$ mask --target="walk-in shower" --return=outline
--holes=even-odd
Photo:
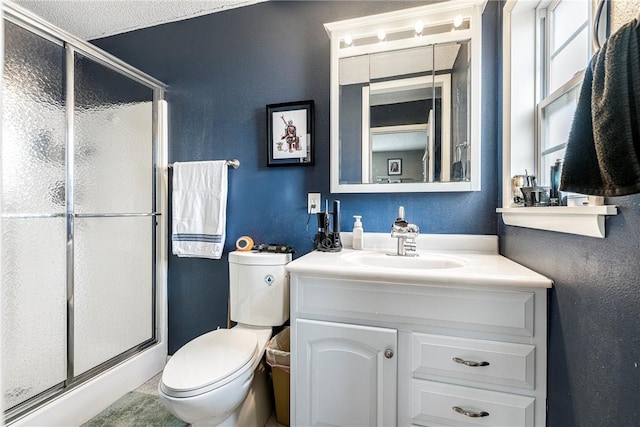
[[[157,172],[164,156],[163,139],[164,85],[90,45],[51,26],[13,4],[4,5],[4,42],[2,130],[2,175],[1,272],[2,336],[1,351],[5,421],[16,421],[87,384],[106,371],[116,371],[163,340],[163,212],[165,190]],[[152,372],[161,370],[162,357],[154,357]]]

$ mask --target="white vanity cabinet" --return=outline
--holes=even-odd
[[[356,271],[340,267],[341,255],[313,252],[289,264],[291,291],[291,425],[296,426],[334,425],[342,426],[545,426],[546,416],[547,291],[552,282],[498,255],[502,264],[520,269],[509,286],[509,276],[495,271],[495,282],[485,276],[473,281],[474,275],[464,276],[461,269],[448,280],[435,274],[432,279],[420,281],[406,277],[392,281],[380,270],[370,267],[371,277],[358,278]],[[532,274],[528,282],[521,275],[526,271]]]
[[[396,421],[396,407],[397,359],[395,355],[397,344],[397,332],[393,329],[372,327],[359,325],[298,319],[295,324],[298,338],[295,349],[299,361],[306,361],[306,363],[298,363],[296,397],[300,404],[296,415],[297,425],[371,426],[382,425],[394,425]]]

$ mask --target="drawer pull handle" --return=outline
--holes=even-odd
[[[452,409],[456,412],[471,418],[479,418],[489,416],[489,413],[485,411],[472,411],[466,410],[457,406],[452,407]]]
[[[389,349],[386,349],[384,353],[385,358],[389,359],[393,358],[394,354],[393,350]]]
[[[453,361],[459,364],[462,364],[467,366],[474,367],[489,366],[490,364],[489,362],[483,361],[478,362],[474,361],[465,360],[454,356]]]

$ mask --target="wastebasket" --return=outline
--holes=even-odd
[[[277,423],[288,426],[289,422],[290,381],[290,329],[287,327],[273,337],[267,345],[266,354],[267,363],[272,367],[272,379],[275,397],[276,415]]]

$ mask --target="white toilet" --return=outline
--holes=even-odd
[[[267,344],[272,336],[272,327],[282,325],[289,318],[289,281],[285,266],[291,259],[291,254],[283,254],[236,251],[229,253],[230,297],[231,319],[238,324],[230,329],[219,329],[200,336],[187,343],[172,356],[165,367],[158,389],[160,399],[164,406],[177,417],[195,426],[263,426],[272,410],[272,403],[267,373],[261,361]]]

